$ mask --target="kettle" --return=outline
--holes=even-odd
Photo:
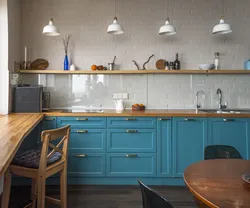
[[[123,100],[114,100],[115,106],[116,106],[116,110],[117,112],[121,112],[125,109],[126,105],[124,104]]]

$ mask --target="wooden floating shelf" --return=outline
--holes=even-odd
[[[24,74],[69,74],[67,75],[76,74],[250,74],[250,70],[111,70],[113,71],[107,70],[102,71],[82,70],[66,71],[64,70],[20,70],[19,73]]]

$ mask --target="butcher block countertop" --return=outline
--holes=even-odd
[[[138,111],[126,110],[121,113],[118,113],[114,110],[105,110],[101,113],[81,112],[67,112],[64,110],[52,110],[49,112],[44,112],[45,117],[46,116],[83,116],[88,117],[95,116],[100,117],[104,116],[104,117],[108,116],[113,117],[126,116],[143,117],[221,117],[242,118],[250,118],[250,111],[249,109],[249,113],[240,113],[242,114],[234,113],[223,114],[215,113],[211,113],[200,111],[197,114],[195,110],[169,109],[161,109],[157,110],[153,109],[142,111]]]
[[[0,115],[0,176],[2,176],[7,169],[12,160],[16,153],[22,143],[23,139],[30,133],[43,118],[45,114],[39,113],[21,113],[23,114],[18,114]]]

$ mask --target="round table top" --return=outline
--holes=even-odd
[[[250,208],[250,184],[244,181],[241,176],[246,173],[250,173],[250,161],[246,160],[238,159],[217,159],[213,160],[205,160],[191,165],[185,170],[184,175],[184,180],[187,186],[194,196],[200,201],[210,207],[215,208]]]

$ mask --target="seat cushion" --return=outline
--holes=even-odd
[[[41,153],[41,149],[31,149],[33,150],[26,151],[15,156],[15,157],[12,162],[13,165],[15,165],[30,168],[34,168],[38,169],[39,167]],[[60,152],[55,152],[47,161],[47,166],[48,166],[60,160],[62,156]]]

